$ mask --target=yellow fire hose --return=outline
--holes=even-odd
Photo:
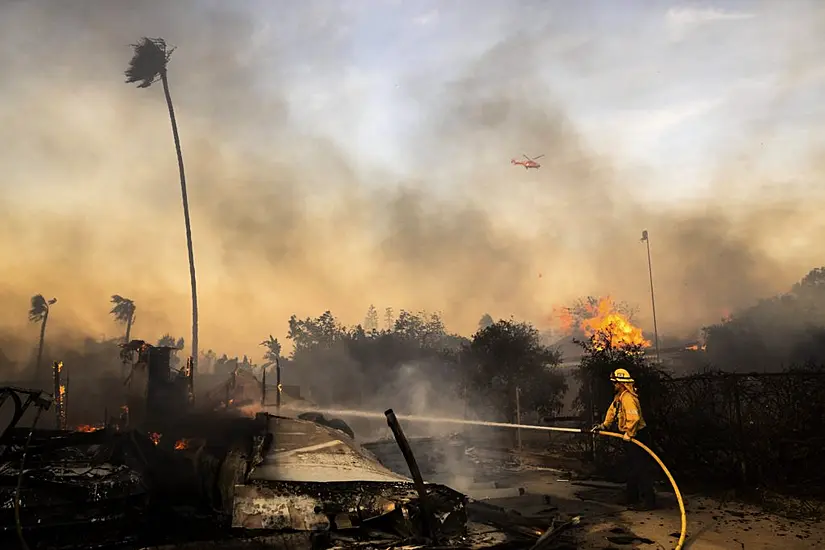
[[[681,550],[685,542],[687,529],[687,523],[685,507],[681,493],[672,475],[659,457],[647,446],[634,438],[631,438],[631,442],[635,444],[641,448],[653,458],[665,474],[670,482],[679,505],[681,520],[681,525],[680,536],[674,550]],[[578,428],[572,428],[549,426],[534,426],[515,424],[515,428],[534,429],[549,431],[590,434],[596,434],[609,437],[623,439],[623,434],[607,431],[598,430],[594,431]],[[484,425],[507,427],[513,427],[513,424],[497,423],[489,422]]]
[[[680,536],[674,550],[681,550],[686,538],[687,523],[685,507],[680,491],[673,477],[663,462],[649,447],[635,439],[629,440],[638,446],[648,453],[656,462],[665,474],[670,482],[679,505],[681,518],[681,529]],[[623,434],[606,431],[595,431],[599,435],[623,439]],[[583,429],[583,433],[587,432]]]

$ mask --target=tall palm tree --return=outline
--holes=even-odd
[[[168,82],[167,65],[174,48],[169,48],[164,40],[160,38],[148,38],[144,37],[136,44],[132,45],[134,51],[133,56],[125,73],[127,83],[138,83],[138,88],[147,88],[159,80],[162,84],[170,118],[178,165],[189,262],[192,302],[192,352],[193,370],[197,363],[198,355],[198,314],[195,266],[184,164],[177,124]]]
[[[282,347],[279,341],[270,334],[268,340],[261,341],[260,345],[266,347],[266,351],[264,357],[266,362],[262,367],[262,391],[261,404],[264,405],[266,398],[266,367],[274,364],[276,371],[276,408],[280,411],[282,386],[281,383],[281,371],[280,358]]]
[[[110,312],[114,317],[116,322],[127,325],[124,340],[127,344],[130,340],[131,328],[135,320],[135,316],[136,306],[133,300],[126,298],[116,294],[111,296],[111,303],[114,305]]]
[[[53,298],[47,301],[42,294],[38,294],[31,297],[31,305],[28,314],[29,321],[33,323],[40,323],[40,333],[37,357],[35,367],[35,377],[39,377],[41,374],[40,370],[44,345],[46,327],[51,306],[57,302],[57,298]]]

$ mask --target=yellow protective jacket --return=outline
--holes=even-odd
[[[634,392],[628,389],[622,389],[615,397],[605,416],[603,424],[605,428],[609,428],[617,418],[618,420],[618,429],[621,433],[625,433],[634,438],[638,432],[646,426],[642,413],[638,395]]]

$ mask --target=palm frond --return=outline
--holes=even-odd
[[[110,302],[115,305],[109,312],[114,316],[116,321],[122,323],[127,323],[131,318],[134,322],[134,315],[136,308],[133,300],[117,295],[112,295]]]
[[[259,344],[267,349],[267,351],[264,355],[265,359],[269,361],[274,361],[280,357],[280,353],[282,348],[280,342],[270,334],[268,340],[264,340]]]
[[[183,337],[176,339],[170,334],[166,333],[158,340],[157,347],[168,347],[180,350],[184,348],[185,341]]]
[[[28,315],[29,321],[35,323],[42,321],[48,309],[48,303],[42,294],[38,294],[31,297],[31,303]]]
[[[159,347],[175,347],[175,338],[170,335],[169,333],[165,334],[158,340],[157,345]]]
[[[133,56],[125,73],[127,83],[139,83],[137,88],[147,88],[161,77],[166,71],[166,67],[174,48],[169,48],[163,38],[150,38],[144,37],[136,44],[132,44]]]

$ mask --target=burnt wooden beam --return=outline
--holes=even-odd
[[[398,420],[392,409],[388,409],[384,413],[386,417],[388,425],[393,433],[397,443],[408,466],[418,495],[423,518],[424,527],[428,536],[431,540],[435,540],[436,534],[432,509],[429,505],[427,491],[420,470],[408,441],[405,436]]]

